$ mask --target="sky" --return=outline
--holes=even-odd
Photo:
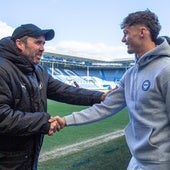
[[[0,9],[0,38],[10,36],[15,28],[23,24],[32,23],[43,29],[54,29],[55,33],[55,37],[52,41],[47,41],[45,47],[46,51],[88,58],[99,59],[105,61],[113,61],[122,58],[133,58],[134,56],[127,53],[126,46],[121,41],[123,34],[122,30],[120,29],[120,25],[123,20],[129,13],[148,9],[155,13],[158,17],[162,27],[160,35],[166,35],[170,36],[170,14],[169,10],[170,4],[170,0],[30,0],[26,1],[20,0],[6,0],[1,2]]]

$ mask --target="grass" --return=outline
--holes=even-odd
[[[53,136],[47,136],[46,134],[44,141],[42,149],[42,152],[53,149],[55,147],[59,147],[64,146],[78,142],[82,141],[83,140],[112,132],[119,129],[123,129],[126,125],[129,119],[128,117],[127,110],[125,109],[119,113],[118,114],[111,117],[92,124],[80,126],[68,127],[65,128],[59,132],[58,132]],[[69,114],[70,114],[74,111],[78,111],[83,109],[87,107],[83,106],[77,106],[51,101],[48,102],[49,107],[48,111],[53,116],[58,114],[59,116],[63,116]]]
[[[105,170],[126,170],[128,163],[130,159],[130,153],[127,147],[124,137],[120,137],[120,138],[110,141],[82,151],[74,154],[61,157],[57,159],[53,159],[48,161],[39,163],[39,170]]]
[[[47,161],[39,163],[39,170],[101,170],[105,169],[110,170],[125,170],[130,158],[130,154],[125,141],[124,136],[119,138],[84,150],[80,152]],[[123,129],[125,127],[129,120],[126,108],[116,115],[98,122],[87,125],[73,127],[69,127],[65,128],[61,131],[56,133],[53,137],[45,136],[43,146],[41,152],[49,151],[59,147],[65,146],[69,145],[95,137],[115,131],[119,129]],[[70,114],[75,111],[79,111],[88,107],[82,106],[76,106],[52,101],[48,100],[48,110],[50,114],[54,116],[57,115],[62,116]]]

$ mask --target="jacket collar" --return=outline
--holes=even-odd
[[[0,57],[4,58],[10,61],[16,65],[22,72],[26,73],[33,72],[35,69],[34,65],[24,56],[22,55],[21,54],[15,44],[13,40],[11,40],[11,37],[7,37],[0,40]]]

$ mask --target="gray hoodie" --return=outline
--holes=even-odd
[[[68,126],[73,125],[77,125],[91,123],[105,118],[115,114],[125,107],[127,106],[130,119],[129,123],[125,129],[125,134],[126,140],[132,155],[139,163],[143,169],[148,170],[170,170],[170,47],[166,40],[162,38],[160,38],[156,48],[146,53],[137,61],[135,65],[128,70],[126,72],[119,83],[118,88],[108,95],[104,101],[100,103],[79,112],[73,112],[71,115],[65,116],[66,121]]]

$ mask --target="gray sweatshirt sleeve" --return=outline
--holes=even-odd
[[[106,97],[104,101],[99,104],[95,104],[92,106],[84,110],[77,112],[73,112],[72,114],[65,116],[67,126],[80,125],[86,124],[98,121],[102,119],[106,118],[115,114],[125,107],[126,105],[124,94],[124,89],[120,87],[119,88],[113,91]]]

